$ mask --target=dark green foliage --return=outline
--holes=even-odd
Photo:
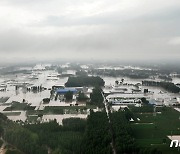
[[[3,142],[0,138],[0,148],[2,146]]]
[[[87,72],[86,72],[82,70],[78,71],[76,73],[77,76],[87,76],[88,75]]]
[[[6,152],[6,154],[23,154],[23,153],[15,149],[8,149]]]
[[[69,91],[68,92],[64,94],[64,96],[66,100],[67,101],[71,101],[73,97],[73,92]]]
[[[43,104],[44,102],[45,104],[50,102],[50,98],[44,98],[43,100]]]
[[[35,134],[26,129],[14,124],[8,127],[6,127],[6,130],[3,136],[4,139],[9,143],[15,146],[22,151],[28,154],[47,154],[47,149],[39,144],[39,139],[37,135],[38,134]]]
[[[154,86],[161,87],[170,92],[175,93],[179,93],[180,92],[180,88],[175,85],[174,83],[168,82],[162,82],[148,81],[142,81],[142,85],[149,86]]]
[[[8,119],[4,114],[0,113],[0,124]]]
[[[84,93],[80,92],[78,94],[77,101],[82,102],[82,101],[86,101],[88,98]]]
[[[111,123],[112,123],[113,136],[115,143],[115,145],[117,153],[133,153],[137,151],[138,150],[135,144],[134,137],[133,139],[132,132],[129,121],[126,117],[126,113],[122,111],[117,111],[119,112],[114,112],[110,114]]]
[[[134,119],[132,120],[136,120],[135,115],[132,113],[134,112],[132,112],[127,108],[124,109],[125,113],[125,116],[127,120]]]
[[[142,103],[146,104],[145,105],[149,104],[149,101],[144,97],[142,98],[141,99]]]
[[[103,107],[104,106],[104,102],[103,104],[104,99],[102,95],[102,89],[99,87],[95,87],[90,95],[91,103],[91,104],[95,105],[99,107]]]
[[[161,79],[164,79],[166,81],[172,81],[172,78],[170,76],[164,75],[159,75],[160,80]]]
[[[88,154],[108,154],[112,153],[112,150],[110,145],[111,139],[111,135],[110,135],[108,119],[106,113],[107,112],[91,112],[89,116],[88,115],[87,126],[83,143],[84,143],[83,148],[83,153]]]
[[[163,153],[156,148],[152,148],[154,147],[150,148],[144,148],[139,150],[139,154],[161,154]]]
[[[104,86],[105,83],[103,79],[97,76],[96,77],[94,76],[78,76],[76,77],[69,77],[67,82],[65,84],[66,87],[75,87],[90,86]]]
[[[155,110],[152,109],[154,108],[153,105],[144,105],[140,107],[131,107],[131,111],[135,113],[151,113]]]
[[[115,70],[111,69],[91,69],[93,70],[89,70],[89,73],[93,75],[99,75],[115,77],[122,76],[126,76],[130,78],[139,79],[143,79],[147,78],[152,75],[156,75],[158,71],[154,70],[145,70],[129,69],[117,70],[113,69]]]
[[[0,99],[0,103],[4,103],[10,98],[8,97],[1,97]]]
[[[29,104],[25,103],[16,102],[12,102],[12,105],[11,106],[4,109],[4,111],[10,111],[23,110],[34,110],[35,108],[35,106],[30,106]]]
[[[63,71],[64,70],[60,67],[59,68],[58,66],[57,71],[60,75]]]
[[[78,131],[83,132],[85,130],[86,126],[86,120],[78,118],[70,118],[66,119],[63,119],[62,124],[63,122],[63,129],[67,131]]]
[[[81,149],[83,136],[85,129],[86,121],[82,119],[79,119],[74,118],[70,119],[67,119],[63,120],[63,122],[64,126],[60,126],[56,121],[56,120],[46,123],[38,124],[26,125],[25,127],[27,128],[38,135],[40,143],[40,144],[45,145],[46,145],[54,152],[52,153],[70,154],[72,153],[77,154],[81,153]]]

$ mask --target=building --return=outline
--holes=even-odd
[[[109,103],[111,103],[113,105],[133,105],[140,104],[142,103],[141,98],[145,98],[144,97],[148,99],[149,97],[144,95],[144,93],[123,93],[119,94],[111,94],[106,97]]]
[[[78,90],[74,88],[64,88],[62,89],[57,89],[56,92],[57,94],[62,95],[63,95],[70,91],[71,92],[74,94],[77,94],[78,92]]]

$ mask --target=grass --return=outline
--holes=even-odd
[[[163,113],[155,115],[154,117],[153,114],[145,113],[140,114],[140,113],[135,114],[136,117],[140,118],[139,124],[132,124],[132,128],[134,135],[135,138],[139,146],[144,147],[148,147],[152,146],[157,147],[158,151],[159,150],[161,149],[163,152],[164,153],[170,154],[171,152],[176,153],[177,151],[177,149],[172,149],[169,147],[170,143],[170,141],[167,137],[167,135],[180,135],[180,121],[179,116],[180,118],[180,112],[177,111],[172,108],[168,107],[165,107],[163,108],[158,109],[158,110]],[[166,144],[163,144],[163,140],[166,140]],[[154,123],[152,124],[146,124],[148,123]]]
[[[36,122],[38,118],[38,116],[36,115],[30,115],[32,116],[27,116],[27,121],[31,123],[34,122]]]
[[[24,110],[22,111],[27,110],[33,110],[36,108],[27,104],[27,103],[13,102],[11,106],[9,107],[7,107],[3,110],[6,111],[11,111]]]
[[[0,99],[0,103],[4,103],[11,97],[1,97]]]
[[[6,112],[8,113],[3,113],[4,115],[9,116],[18,116],[22,113],[20,112]]]

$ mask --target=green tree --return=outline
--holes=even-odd
[[[69,91],[67,93],[66,92],[64,96],[66,100],[67,101],[71,101],[73,97],[73,92]]]
[[[104,99],[102,95],[102,89],[99,87],[95,87],[90,95],[91,103],[98,106],[98,107],[102,107],[105,105],[103,103]]]
[[[83,101],[86,101],[88,98],[85,94],[80,91],[78,94],[77,101],[81,101],[79,102]]]

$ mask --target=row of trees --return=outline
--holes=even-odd
[[[104,99],[102,95],[102,91],[103,92],[101,88],[99,87],[95,87],[90,95],[91,102],[89,102],[93,105],[95,105],[101,108],[104,107],[104,102],[103,104]]]
[[[142,81],[142,85],[147,86],[156,86],[161,87],[170,92],[175,93],[179,93],[180,92],[180,88],[175,85],[174,83],[170,82],[163,82],[149,81]]]
[[[83,146],[82,153],[89,154],[110,154],[112,153],[112,149],[110,145],[111,140],[112,136],[111,136],[109,127],[108,118],[106,112],[95,112],[91,111],[89,117],[88,115],[86,130],[83,141]]]
[[[127,110],[126,112],[122,111],[117,111],[119,112],[114,112],[110,114],[110,117],[112,125],[113,136],[115,143],[116,152],[119,153],[133,153],[137,152],[137,148],[135,144],[135,141],[133,137],[132,132],[129,121],[130,117],[131,119],[131,114],[129,113],[126,114]]]
[[[38,135],[34,133],[33,133],[27,129],[14,123],[10,121],[6,121],[4,124],[4,132],[2,136],[4,140],[8,142],[10,144],[14,146],[23,152],[27,154],[47,154],[48,152],[47,148],[38,141],[40,141]]]
[[[73,153],[76,154],[80,154],[82,150],[82,141],[86,126],[86,120],[78,118],[74,118],[66,119],[63,120],[63,126],[58,124],[55,120],[47,123],[27,124],[23,126],[19,124],[13,122],[7,119],[8,118],[0,113],[0,134],[5,141],[10,145],[18,149],[17,151],[21,151],[22,153],[31,154],[47,154],[49,150],[53,154],[60,154],[58,153],[67,154]]]
[[[102,154],[111,154],[112,152],[111,143],[113,138],[115,142],[115,148],[118,153],[160,153],[155,149],[141,149],[135,144],[135,140],[133,137],[133,132],[130,125],[129,120],[134,117],[133,113],[129,110],[125,108],[125,111],[114,112],[110,114],[111,124],[110,126],[107,115],[105,111],[100,112],[96,112],[90,111],[90,115],[88,116],[87,120],[76,118],[64,119],[62,126],[57,123],[56,120],[47,123],[27,124],[23,126],[17,124],[10,121],[4,116],[0,114],[0,132],[4,139],[10,144],[16,147],[24,153],[31,154],[47,154],[49,150],[53,154],[69,154],[73,153],[76,154],[80,154],[84,153],[89,154],[95,153]],[[109,132],[112,130],[113,133]]]
[[[156,70],[145,70],[129,69],[118,70],[112,69],[91,69],[93,70],[89,70],[89,73],[93,75],[97,75],[110,76],[112,77],[125,76],[132,78],[138,79],[142,79],[147,78],[152,75],[157,75],[158,71]]]
[[[104,86],[105,83],[103,79],[97,76],[79,76],[75,77],[69,77],[67,82],[65,84],[66,87],[77,87],[90,86],[94,86],[92,87],[97,86]]]
[[[64,119],[63,122],[63,126],[59,125],[56,121],[56,120],[46,123],[39,124],[25,125],[25,129],[26,128],[32,132],[37,134],[41,145],[45,145],[51,150],[53,154],[60,154],[58,153],[67,154],[74,153],[76,154],[81,153],[82,142],[83,136],[85,129],[86,124],[86,120],[85,120],[78,118],[79,119],[73,118],[69,118],[71,119]]]

